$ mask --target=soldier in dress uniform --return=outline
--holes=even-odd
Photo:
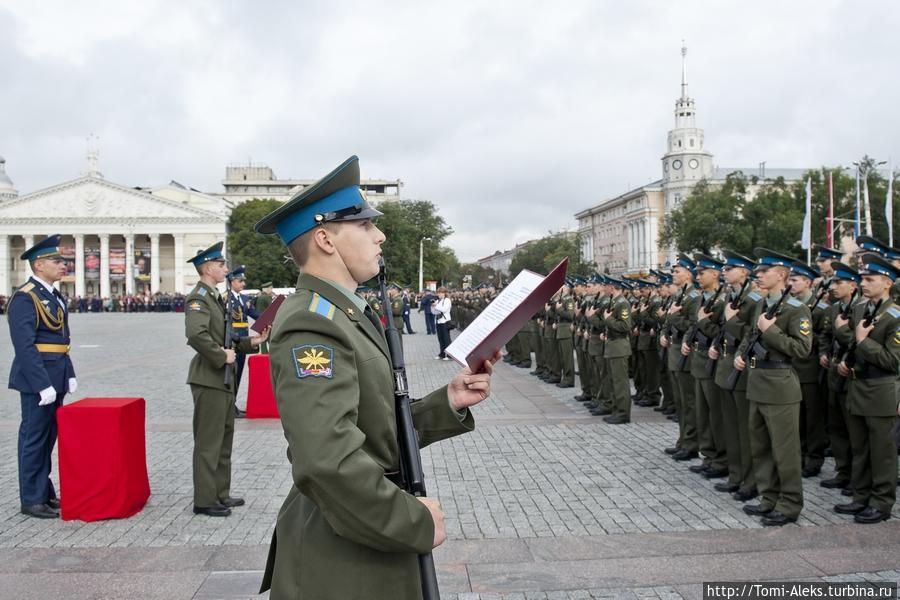
[[[246,336],[235,338],[233,348],[225,348],[226,314],[229,309],[217,289],[217,285],[224,282],[228,273],[222,249],[223,243],[219,242],[187,261],[196,268],[201,278],[186,298],[185,325],[187,344],[197,352],[190,364],[187,382],[190,386],[194,404],[193,424],[194,446],[193,457],[194,513],[218,517],[230,516],[232,507],[244,505],[244,500],[230,495],[231,467],[231,454],[234,430],[236,378],[233,371],[237,353],[252,353],[268,335],[268,330],[254,337]]]
[[[18,435],[18,460],[20,509],[23,514],[37,518],[59,518],[59,500],[50,477],[51,459],[57,436],[56,411],[62,404],[66,393],[75,393],[77,386],[74,369],[69,355],[70,339],[67,308],[61,293],[52,286],[66,274],[66,267],[59,250],[60,235],[51,235],[25,251],[19,259],[29,262],[33,274],[24,285],[15,290],[8,303],[7,316],[14,356],[10,371],[8,387],[20,392],[21,420]]]
[[[370,206],[360,188],[358,160],[353,156],[325,177],[304,189],[256,225],[258,233],[278,233],[301,272],[295,293],[286,299],[275,320],[270,347],[272,380],[292,466],[292,485],[278,516],[261,590],[271,589],[271,599],[304,598],[343,600],[351,598],[415,599],[422,597],[417,555],[429,552],[445,540],[442,512],[437,501],[413,496],[399,487],[400,454],[396,436],[394,374],[383,329],[368,307],[352,293],[358,284],[377,275],[384,236],[371,219],[382,214]],[[484,372],[476,375],[463,368],[447,385],[412,403],[412,414],[421,447],[472,430],[475,421],[468,408],[489,396],[492,362],[500,359],[499,354],[483,364]]]
[[[596,292],[597,296],[591,306],[586,309],[590,334],[587,351],[594,373],[594,379],[598,382],[592,400],[585,404],[593,416],[606,416],[612,414],[612,388],[607,366],[607,361],[604,357],[605,349],[605,343],[603,321],[603,313],[609,305],[612,293],[610,280],[605,276],[597,274],[596,281],[597,288]]]
[[[767,318],[767,310],[774,307],[785,291],[793,259],[764,248],[756,248],[758,286],[767,296],[758,304],[752,322],[761,335],[757,343],[753,331],[742,341],[734,361],[734,368],[740,370],[749,369],[747,388],[751,448],[761,502],[743,506],[744,513],[760,517],[763,526],[781,526],[796,521],[803,507],[802,470],[799,430],[801,394],[799,379],[792,367],[792,361],[809,355],[812,345],[812,329],[810,309],[802,302],[793,298],[785,299],[773,317]],[[744,350],[750,350],[749,361],[743,361]]]
[[[261,289],[254,303],[254,308],[259,315],[262,315],[271,304],[274,299],[273,294],[273,282],[268,281],[261,284]],[[259,351],[264,354],[268,354],[268,342],[264,342],[260,346]]]
[[[796,262],[791,265],[791,272],[789,280],[792,296],[807,305],[811,312],[813,332],[813,342],[810,355],[793,360],[793,367],[799,378],[802,393],[801,414],[801,446],[803,454],[803,477],[812,477],[818,475],[824,460],[824,454],[827,443],[825,428],[825,416],[827,412],[827,396],[823,396],[820,391],[821,369],[819,358],[819,342],[829,304],[824,299],[824,294],[818,299],[819,293],[813,293],[813,282],[823,276],[817,270],[801,262]]]
[[[575,317],[575,298],[573,294],[573,281],[569,279],[562,294],[555,304],[556,315],[557,319],[555,333],[560,366],[560,381],[555,384],[560,388],[569,388],[574,387],[574,374],[575,370],[573,348],[573,325]]]
[[[848,405],[848,427],[853,457],[851,482],[853,497],[851,502],[835,505],[835,511],[844,514],[853,514],[857,523],[875,523],[889,519],[896,497],[898,456],[890,434],[897,412],[897,380],[900,369],[900,310],[891,299],[891,289],[900,272],[887,259],[875,254],[866,254],[861,257],[862,292],[866,300],[865,310],[856,313],[849,323],[839,317],[835,323],[837,330],[848,329],[853,332],[852,349],[838,366],[839,375],[849,378]]]
[[[612,284],[612,292],[610,302],[602,315],[602,326],[604,330],[604,358],[606,359],[612,394],[612,414],[605,416],[604,421],[611,424],[625,424],[630,422],[631,400],[629,392],[628,361],[631,351],[629,336],[632,328],[631,305],[624,295],[625,290],[629,288],[629,284],[621,279],[607,278]]]
[[[663,299],[659,292],[659,283],[643,279],[640,283],[643,287],[645,296],[635,320],[639,330],[637,345],[637,349],[641,356],[640,364],[643,369],[644,392],[637,405],[644,407],[659,407],[662,396],[660,377],[662,372],[662,367],[659,357],[657,341],[657,320],[656,311],[661,306]]]
[[[231,314],[231,320],[232,334],[235,339],[249,336],[249,325],[248,317],[258,319],[261,313],[255,309],[247,296],[242,293],[246,286],[246,268],[243,264],[228,273],[226,277],[229,290],[225,296],[225,303]],[[234,392],[236,401],[246,360],[246,354],[238,352],[236,359],[235,387]],[[244,418],[245,413],[234,403],[235,414],[236,418]]]
[[[389,298],[391,315],[393,319],[394,325],[402,337],[404,328],[403,317],[403,300],[400,293],[400,288],[396,284],[392,284],[388,289],[388,294]]]

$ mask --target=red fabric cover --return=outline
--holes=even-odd
[[[146,462],[145,435],[145,400],[141,398],[86,398],[59,408],[57,412],[61,515],[63,520],[91,521],[114,518],[127,518],[141,511],[150,494]]]
[[[249,382],[246,410],[246,418],[280,418],[273,391],[270,374],[270,363],[268,354],[257,354],[248,356]]]

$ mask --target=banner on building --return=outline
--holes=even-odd
[[[74,246],[59,245],[59,251],[65,265],[66,269],[65,275],[61,278],[60,282],[75,282],[75,273],[76,269],[75,262],[75,251]]]
[[[100,252],[98,248],[93,248],[89,247],[85,249],[84,261],[85,279],[88,281],[98,281],[100,278]]]
[[[134,258],[133,273],[136,281],[149,282],[151,277],[151,252],[149,248],[135,248],[134,253]]]
[[[125,248],[109,248],[109,263],[110,281],[125,281],[126,261],[126,252]]]

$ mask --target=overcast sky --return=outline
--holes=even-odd
[[[280,178],[318,178],[353,153],[359,155],[363,178],[403,179],[405,197],[432,200],[456,233],[447,242],[465,262],[574,223],[573,213],[661,176],[660,163],[681,79],[681,38],[687,39],[689,92],[697,101],[698,121],[717,166],[811,167],[849,163],[864,154],[900,162],[899,78],[900,2],[784,1],[581,1],[328,2],[123,1],[0,0],[0,152],[20,194],[75,178],[85,171],[85,136],[100,135],[101,169],[108,179],[130,186],[158,185],[174,179],[205,191],[220,192],[226,164],[251,160],[270,165]]]

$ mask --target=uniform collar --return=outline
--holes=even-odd
[[[39,277],[33,273],[32,278],[33,280],[40,285],[48,292],[52,295],[56,291],[52,284],[50,284]]]
[[[307,289],[318,293],[326,298],[333,303],[349,317],[354,321],[358,321],[367,306],[365,301],[347,291],[341,286],[335,282],[316,276],[305,274],[301,274],[297,283],[297,288]]]

